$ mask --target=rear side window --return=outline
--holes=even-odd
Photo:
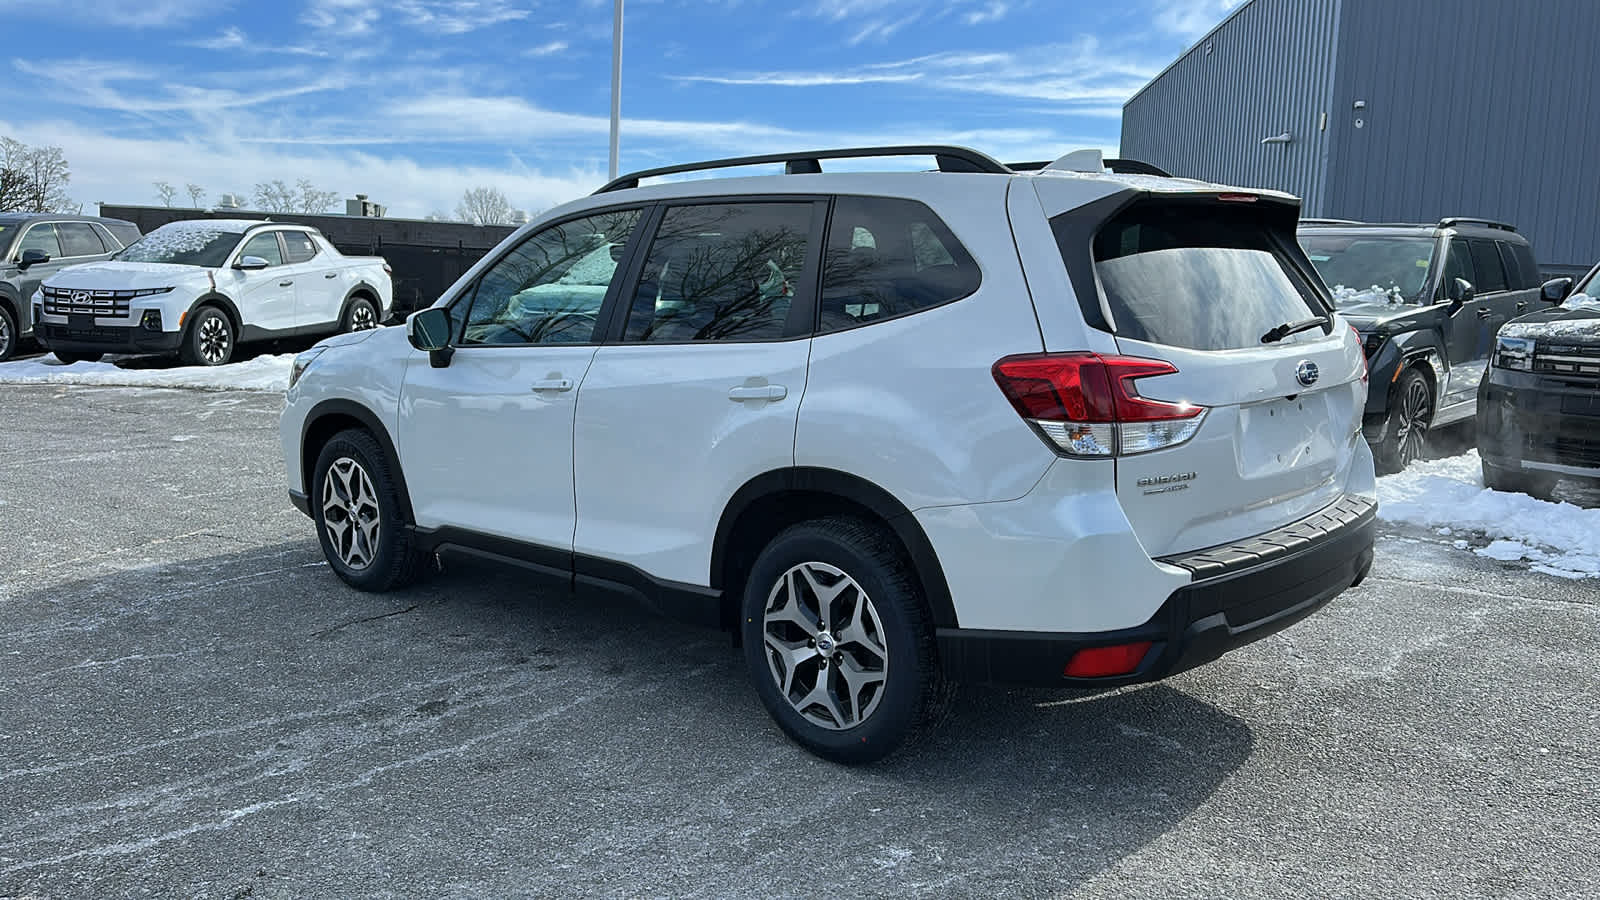
[[[1471,239],[1468,243],[1477,279],[1474,283],[1475,292],[1480,294],[1504,291],[1508,288],[1507,276],[1494,241],[1489,240]]]
[[[1252,207],[1227,207],[1215,202],[1148,201],[1136,204],[1103,225],[1093,240],[1093,264],[1107,304],[1113,333],[1125,338],[1199,350],[1224,350],[1260,346],[1262,335],[1277,326],[1322,315],[1324,311],[1313,299],[1312,288],[1292,271],[1268,221]],[[1327,332],[1314,329],[1284,340],[1317,340]]]
[[[137,227],[129,223],[112,222],[105,225],[110,232],[124,247],[132,245],[140,239],[141,235]]]
[[[88,223],[57,223],[56,227],[64,257],[75,257],[105,254],[107,250],[97,233]]]
[[[1522,288],[1538,288],[1542,283],[1542,279],[1537,262],[1534,257],[1530,246],[1526,244],[1509,243],[1504,246],[1510,251],[1511,258],[1515,259],[1522,279],[1521,284]]]
[[[806,259],[813,204],[809,202],[714,204],[672,207],[665,212],[650,247],[629,311],[624,340],[632,342],[758,341],[783,337]]]
[[[1497,247],[1506,276],[1509,288],[1513,290],[1523,289],[1529,286],[1525,283],[1525,278],[1521,272],[1519,263],[1511,249],[1511,245],[1503,242],[1497,242]]]
[[[307,233],[298,231],[286,231],[282,232],[286,253],[286,261],[290,263],[299,263],[308,261],[316,255],[317,248],[312,238]]]
[[[840,196],[835,204],[823,269],[819,334],[909,313],[966,297],[976,291],[982,278],[974,259],[934,212],[920,202],[898,199]]]

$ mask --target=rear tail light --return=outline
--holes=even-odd
[[[1090,678],[1119,676],[1135,672],[1152,646],[1152,641],[1139,642],[1078,650],[1064,668],[1063,674],[1068,677]]]
[[[1352,325],[1351,330],[1355,335],[1358,347],[1361,352],[1363,365],[1362,383],[1367,383],[1370,375],[1370,368],[1367,360],[1368,352],[1363,344],[1362,336],[1358,329]]]
[[[1205,407],[1150,399],[1140,395],[1135,384],[1137,379],[1177,373],[1175,366],[1160,360],[1082,353],[1010,355],[993,365],[993,377],[1016,411],[1045,437],[1057,451],[1069,456],[1095,458],[1131,455],[1177,446],[1191,439],[1198,430],[1206,412]]]

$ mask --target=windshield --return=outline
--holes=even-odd
[[[221,267],[242,236],[242,232],[220,229],[208,223],[181,222],[167,225],[157,229],[115,255],[113,259],[129,262],[164,263],[216,268]]]
[[[1334,295],[1335,303],[1340,308],[1369,303],[1420,303],[1428,276],[1436,244],[1431,237],[1409,237],[1301,231],[1299,240],[1306,253]]]

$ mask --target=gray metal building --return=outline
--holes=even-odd
[[[1600,3],[1595,0],[1249,0],[1124,104],[1120,155],[1150,162],[1178,175],[1292,192],[1304,198],[1304,215],[1370,221],[1432,222],[1448,215],[1469,215],[1511,222],[1528,236],[1543,269],[1562,274],[1585,272],[1600,256],[1600,55],[1584,45],[1600,31]]]

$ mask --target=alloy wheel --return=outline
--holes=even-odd
[[[7,358],[12,348],[12,343],[15,339],[8,316],[0,314],[0,359]]]
[[[351,309],[350,322],[350,331],[368,330],[377,327],[376,313],[368,303],[358,303]]]
[[[1402,467],[1421,458],[1431,417],[1431,399],[1427,384],[1421,379],[1413,378],[1407,386],[1405,396],[1401,398],[1399,426],[1397,432],[1397,445]]]
[[[231,345],[231,339],[226,324],[219,316],[214,315],[206,318],[199,326],[199,352],[202,359],[209,364],[219,364],[226,359]]]
[[[339,457],[329,467],[324,480],[322,503],[323,525],[332,546],[344,565],[354,570],[364,569],[373,562],[377,548],[381,517],[375,490],[368,474],[358,462],[349,457]]]
[[[770,591],[763,618],[763,636],[770,675],[787,702],[810,723],[832,731],[855,727],[872,714],[882,698],[889,666],[887,643],[877,609],[862,587],[841,569],[822,562],[806,562],[788,569]]]

